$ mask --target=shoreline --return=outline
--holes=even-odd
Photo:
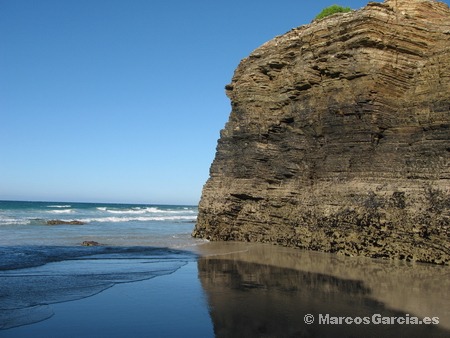
[[[191,261],[173,273],[144,280],[125,283],[119,283],[92,296],[81,299],[48,305],[53,313],[51,317],[36,323],[0,331],[0,337],[81,337],[142,337],[153,336],[176,337],[178,332],[189,332],[198,337],[213,337],[212,326],[199,283],[195,283],[196,275],[196,261]],[[179,284],[185,284],[182,289]],[[198,325],[200,319],[202,324]]]
[[[188,250],[194,254],[185,264],[171,273],[143,280],[117,284],[93,296],[77,300],[49,305],[54,314],[51,318],[37,323],[0,331],[1,337],[44,337],[57,332],[63,336],[112,337],[125,335],[139,337],[156,335],[168,337],[185,336],[210,337],[229,337],[238,335],[237,329],[248,336],[261,329],[260,336],[285,336],[289,333],[306,336],[359,335],[364,330],[389,337],[408,332],[415,336],[422,334],[445,337],[450,331],[450,300],[447,291],[450,287],[448,279],[448,267],[393,261],[377,260],[360,257],[353,258],[257,243],[209,242]],[[439,317],[439,325],[319,325],[308,326],[303,323],[303,316],[309,313],[317,317],[321,313],[345,316],[372,315],[377,311],[383,315],[398,316]]]

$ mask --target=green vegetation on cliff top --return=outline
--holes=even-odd
[[[350,7],[344,7],[337,5],[331,5],[331,6],[324,8],[315,18],[315,20],[321,19],[330,15],[337,13],[344,13],[352,11]]]

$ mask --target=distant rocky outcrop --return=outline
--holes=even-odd
[[[100,246],[101,244],[99,242],[93,241],[83,241],[82,244],[82,246]]]
[[[240,63],[226,92],[231,101],[232,112],[218,142],[216,156],[210,170],[210,177],[203,189],[198,218],[193,236],[215,240],[233,240],[270,243],[349,255],[359,255],[448,264],[450,259],[450,9],[446,4],[428,0],[387,0],[383,3],[369,3],[365,8],[345,14],[337,14],[295,29],[262,45]]]
[[[55,220],[50,220],[46,221],[46,224],[49,225],[83,225],[86,223],[78,220],[66,221],[57,219]]]

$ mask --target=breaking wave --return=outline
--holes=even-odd
[[[70,214],[74,212],[74,210],[70,209],[62,209],[60,210],[51,210],[47,211],[47,213],[56,214]]]
[[[197,207],[191,206],[136,205],[93,204],[71,203],[53,203],[49,204],[37,203],[29,203],[25,208],[21,205],[18,207],[9,202],[12,207],[0,209],[0,226],[47,225],[47,220],[80,221],[84,223],[100,223],[149,222],[172,222],[176,223],[185,222],[195,222],[197,218]]]
[[[108,217],[88,218],[82,219],[79,220],[87,223],[96,222],[109,222],[113,223],[122,222],[126,222],[137,221],[141,222],[150,221],[179,221],[177,222],[184,221],[186,222],[191,221],[195,221],[198,217],[195,215],[188,216],[149,216],[127,217],[116,217],[112,216]]]

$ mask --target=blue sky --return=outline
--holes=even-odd
[[[228,119],[230,105],[223,88],[229,82],[238,63],[259,45],[295,27],[308,23],[321,9],[337,1],[239,0],[220,1],[204,0],[0,0],[0,199],[185,204],[197,204],[214,156],[219,133]],[[362,8],[368,1],[340,1],[340,5]]]

